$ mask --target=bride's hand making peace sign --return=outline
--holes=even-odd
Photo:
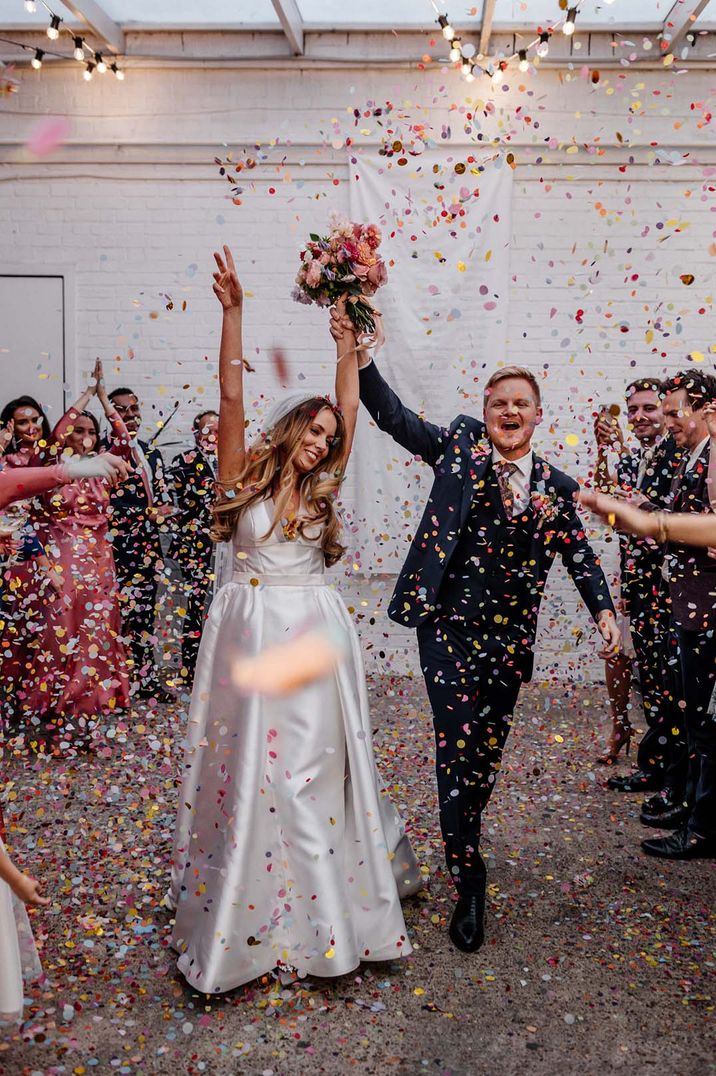
[[[214,252],[214,258],[219,271],[213,273],[214,284],[213,289],[225,312],[232,311],[241,312],[243,307],[243,291],[237,273],[232,253],[228,245],[223,245],[223,257],[218,252]]]

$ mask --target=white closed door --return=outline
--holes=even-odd
[[[65,348],[65,281],[61,275],[0,274],[0,410],[11,399],[26,394],[36,398],[44,408],[52,426],[64,412],[64,390],[66,365]]]

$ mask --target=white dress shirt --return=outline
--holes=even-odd
[[[685,469],[685,473],[691,471],[695,466],[698,459],[709,441],[709,437],[708,435],[694,448],[689,457]]]
[[[533,464],[533,453],[531,449],[520,459],[509,461],[504,458],[497,448],[493,445],[492,454],[493,466],[498,463],[512,464],[515,468],[508,479],[514,502],[513,515],[525,511],[530,502],[530,487]]]

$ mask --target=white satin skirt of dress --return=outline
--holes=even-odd
[[[271,502],[251,506],[240,518],[233,546],[234,574],[214,598],[202,636],[191,704],[168,904],[176,909],[172,943],[179,954],[178,967],[190,985],[206,993],[226,992],[282,965],[316,976],[338,976],[354,970],[360,962],[392,960],[412,952],[399,900],[416,892],[422,884],[421,873],[399,816],[380,781],[373,752],[365,677],[358,639],[345,606],[323,575],[323,554],[316,542],[286,540],[281,533],[261,542],[270,524]],[[232,670],[237,660],[288,640],[295,633],[320,624],[346,634],[346,652],[335,672],[287,697],[271,698],[242,693],[233,683]]]
[[[0,879],[0,1025],[21,1021],[23,1014],[25,984],[42,978],[42,970],[35,946],[31,928],[25,907],[12,891],[7,883]],[[4,851],[4,846],[0,838],[0,850]]]

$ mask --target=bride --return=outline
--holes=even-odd
[[[374,760],[364,671],[357,637],[346,609],[323,572],[343,555],[335,503],[351,447],[359,401],[355,336],[338,342],[335,406],[327,397],[308,394],[277,404],[258,441],[246,448],[243,391],[242,319],[243,295],[230,249],[225,246],[223,256],[215,253],[214,291],[223,309],[220,360],[219,487],[223,494],[216,509],[217,537],[232,539],[232,577],[215,596],[203,634],[192,698],[168,903],[176,912],[172,943],[179,955],[178,967],[189,984],[205,993],[226,992],[282,965],[317,976],[341,976],[363,961],[393,960],[412,952],[399,900],[420,888],[420,871],[400,820],[381,785]],[[309,628],[339,633],[347,640],[344,653],[330,673],[279,699],[244,690],[237,670],[250,659]]]

